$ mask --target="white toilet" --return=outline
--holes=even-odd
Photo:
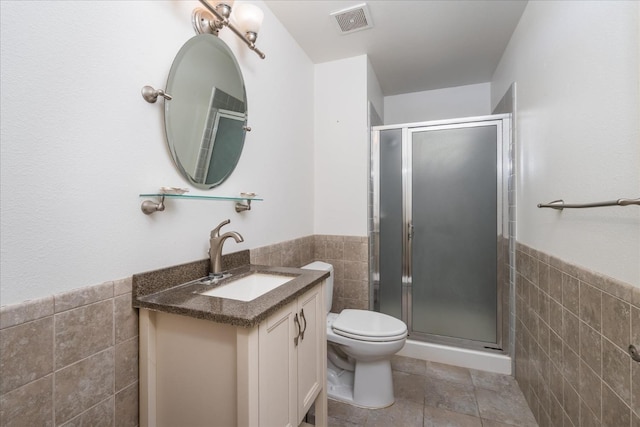
[[[394,403],[393,383],[390,358],[404,346],[407,335],[407,327],[405,323],[391,316],[373,311],[348,309],[343,310],[340,314],[330,313],[333,291],[333,265],[322,262],[314,262],[301,268],[328,271],[330,275],[326,282],[325,292],[327,315],[327,377],[327,393],[330,398],[368,408],[384,408]]]

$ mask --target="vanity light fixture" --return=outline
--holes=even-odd
[[[234,15],[234,20],[237,24],[237,27],[230,22],[234,0],[220,0],[215,6],[211,6],[206,0],[198,0],[207,9],[196,8],[192,13],[192,23],[196,33],[201,34],[205,33],[218,35],[219,31],[226,26],[231,29],[234,33],[244,41],[246,45],[263,59],[265,58],[265,54],[256,47],[255,43],[259,29],[262,23],[264,15],[261,9],[254,5],[246,3],[239,4],[236,9]]]

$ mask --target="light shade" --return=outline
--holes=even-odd
[[[246,3],[242,3],[237,5],[233,12],[235,21],[240,30],[244,33],[249,32],[258,33],[264,17],[264,13],[261,9],[254,5]]]

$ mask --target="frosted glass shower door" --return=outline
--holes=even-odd
[[[380,160],[378,169],[379,181],[378,221],[379,227],[377,251],[379,276],[373,309],[403,320],[403,284],[405,263],[403,258],[405,249],[403,195],[403,168],[402,129],[380,130],[378,146]]]
[[[496,344],[497,328],[497,240],[498,138],[500,130],[495,122],[460,126],[443,126],[409,130],[410,202],[409,213],[411,282],[409,322],[413,333],[465,339]]]

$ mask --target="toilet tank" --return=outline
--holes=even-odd
[[[324,262],[319,261],[315,261],[300,268],[305,269],[327,271],[331,274],[329,276],[326,280],[325,290],[325,294],[326,312],[329,313],[331,309],[332,305],[332,301],[334,280],[334,269],[332,265]]]

